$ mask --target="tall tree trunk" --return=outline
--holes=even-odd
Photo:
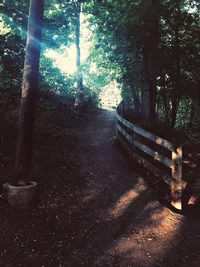
[[[172,129],[175,127],[176,122],[176,118],[178,110],[179,102],[179,98],[175,90],[174,90],[172,98],[172,106],[171,121],[171,125],[170,125]]]
[[[77,58],[76,62],[77,70],[77,89],[75,101],[74,108],[78,110],[81,110],[83,106],[83,80],[81,67],[80,62],[80,25],[81,4],[81,3],[78,2],[77,5],[77,11],[76,28],[76,40]]]
[[[156,88],[154,78],[152,72],[153,72],[151,68],[150,70],[150,64],[146,54],[145,49],[143,49],[144,68],[145,77],[145,81],[144,85],[145,87],[143,91],[142,102],[142,113],[144,118],[146,122],[150,123],[151,122],[155,119],[155,115],[156,97]]]
[[[134,110],[136,113],[140,113],[141,111],[141,103],[137,93],[136,92],[135,87],[134,89],[134,85],[132,85],[131,89],[134,105]],[[129,67],[130,69],[129,62],[128,64],[125,54],[123,57],[123,62],[124,66],[128,73],[128,71]]]
[[[187,134],[189,132],[191,128],[194,121],[196,107],[197,105],[197,99],[192,99],[191,108],[189,122],[187,128]]]
[[[172,86],[173,91],[172,94],[172,106],[171,125],[172,130],[175,126],[176,122],[176,118],[179,104],[181,91],[180,93],[181,87],[181,59],[180,54],[181,56],[180,47],[179,32],[180,26],[177,22],[174,30],[175,34],[175,38],[176,58],[175,57],[176,63],[176,69]],[[180,1],[177,1],[176,3],[178,12],[180,13]]]
[[[170,105],[169,101],[169,97],[167,93],[166,78],[166,70],[163,70],[162,73],[161,79],[162,79],[161,83],[162,83],[161,87],[163,99],[163,115],[165,123],[168,123],[166,124],[170,125],[169,121]]]
[[[141,114],[143,119],[145,122],[149,122],[149,124],[151,119],[150,106],[150,91],[148,89],[144,88],[143,87],[142,94],[142,114]]]
[[[140,100],[137,94],[138,93],[136,93],[134,88],[132,88],[133,99],[135,108],[135,112],[139,114],[141,111],[141,105]]]
[[[23,80],[21,96],[21,101],[19,113],[18,132],[17,145],[16,150],[15,167],[16,175],[13,181],[15,183],[20,182],[18,181],[26,182],[28,181],[31,164],[32,156],[33,134],[36,101],[38,93],[38,83],[39,63],[41,43],[42,21],[44,6],[44,0],[30,0],[28,27],[26,45],[26,49]]]
[[[163,97],[164,105],[164,109],[165,115],[164,113],[165,123],[167,123],[169,126],[169,118],[170,106],[170,102],[168,94],[167,95],[166,84],[165,80],[166,78],[166,73],[164,73],[163,82]]]
[[[169,125],[170,125],[169,121],[170,121],[169,117],[170,111],[170,100],[169,96],[165,95],[165,122]]]

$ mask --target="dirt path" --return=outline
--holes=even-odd
[[[80,138],[79,145],[80,164],[84,171],[88,172],[88,184],[82,199],[82,210],[84,210],[84,216],[88,216],[89,225],[83,219],[82,231],[87,233],[84,240],[81,241],[81,248],[76,248],[74,252],[77,256],[76,264],[82,264],[86,266],[200,266],[200,232],[199,221],[173,213],[158,202],[155,198],[153,193],[141,176],[130,169],[124,156],[120,151],[116,144],[114,137],[115,115],[113,111],[102,111],[96,115],[82,133]]]
[[[115,116],[114,111],[102,111],[90,116],[86,115],[82,120],[66,120],[68,114],[57,111],[56,117],[53,110],[54,117],[50,116],[51,121],[42,119],[43,128],[40,127],[35,139],[34,161],[31,177],[38,182],[40,189],[39,200],[33,208],[28,210],[16,210],[8,205],[7,201],[0,195],[0,266],[7,267],[36,267],[68,267],[84,266],[89,267],[98,266],[102,267],[107,266],[131,267],[150,266],[166,266],[195,267],[200,266],[200,221],[192,218],[173,213],[157,201],[153,192],[140,174],[136,173],[123,152],[117,144],[114,136]],[[5,157],[2,165],[6,175],[11,166]],[[10,146],[6,151],[10,152]]]

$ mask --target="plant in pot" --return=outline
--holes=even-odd
[[[38,92],[38,83],[39,65],[41,41],[42,21],[44,6],[44,0],[30,0],[28,24],[25,59],[24,66],[24,71],[19,114],[18,131],[17,144],[15,162],[15,176],[12,181],[12,183],[6,183],[2,186],[9,203],[13,206],[19,208],[28,208],[33,201],[36,193],[37,183],[29,180],[29,174],[31,165],[32,151],[33,138],[34,122],[36,101]]]

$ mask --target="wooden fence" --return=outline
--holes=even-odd
[[[182,189],[183,185],[182,176],[182,146],[176,147],[170,142],[159,137],[154,134],[139,127],[131,123],[122,117],[117,113],[116,118],[117,119],[116,128],[117,139],[129,155],[131,159],[133,159],[144,166],[148,170],[156,176],[158,176],[163,179],[166,183],[170,185],[171,193],[171,203],[174,207],[178,209],[182,209]]]

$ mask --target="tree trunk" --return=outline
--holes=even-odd
[[[134,88],[132,88],[133,100],[134,102],[135,112],[139,114],[141,111],[141,105],[140,100],[137,94],[138,93],[136,93]]]
[[[170,99],[167,93],[166,86],[164,82],[163,89],[163,95],[164,105],[164,109],[165,115],[164,113],[165,123],[167,123],[169,126],[169,121],[170,105]]]
[[[150,93],[148,89],[144,88],[143,87],[142,94],[142,114],[141,114],[144,121],[146,122],[150,122],[151,118],[150,107]]]
[[[23,80],[21,96],[21,101],[19,113],[18,132],[17,145],[16,150],[15,167],[16,175],[13,181],[15,183],[20,182],[28,182],[29,175],[31,164],[32,156],[33,134],[34,124],[34,120],[36,101],[38,93],[38,81],[39,65],[40,51],[41,43],[42,21],[44,6],[44,0],[30,0],[28,27],[26,45],[26,49]]]
[[[172,83],[172,90],[173,88],[172,95],[172,109],[171,122],[171,126],[172,130],[174,128],[176,123],[176,119],[179,103],[181,91],[181,58],[179,35],[179,31],[180,27],[178,23],[177,23],[174,30],[175,32],[175,40],[176,56],[175,61],[176,59],[176,68],[174,78],[174,82],[173,80],[174,85],[174,87]],[[175,4],[177,4],[177,9],[179,13],[180,11],[180,5],[179,1]]]
[[[191,128],[194,121],[196,107],[197,105],[197,100],[195,99],[193,99],[191,104],[191,108],[189,122],[187,128],[187,134],[189,132]]]
[[[153,75],[152,73],[152,69],[150,70],[149,62],[144,48],[143,51],[144,66],[145,80],[144,85],[145,87],[143,91],[142,102],[142,114],[144,119],[147,123],[151,123],[155,118],[155,114],[156,96],[156,88]]]
[[[170,121],[169,117],[170,111],[170,99],[166,94],[165,105],[165,122],[169,125],[170,125],[169,121]]]
[[[83,106],[83,81],[82,72],[80,64],[80,19],[81,7],[81,3],[78,2],[77,5],[77,11],[76,28],[76,40],[77,58],[76,64],[77,68],[77,89],[75,101],[74,108],[78,110],[81,110]]]
[[[176,93],[176,92],[173,93],[172,104],[172,108],[171,121],[171,125],[170,125],[172,129],[175,127],[176,122],[176,118],[179,104],[179,98]]]
[[[166,88],[167,90],[166,81],[166,70],[163,70],[162,73],[161,80],[162,78],[161,85],[161,89],[163,101],[163,117],[166,124],[170,125],[169,120],[170,107],[169,98],[168,94]]]

